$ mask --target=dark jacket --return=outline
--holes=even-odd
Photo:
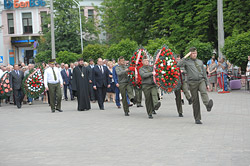
[[[92,78],[93,86],[100,87],[104,87],[102,86],[107,87],[109,84],[110,86],[109,72],[108,68],[105,66],[103,66],[103,68],[104,72],[102,74],[101,70],[100,70],[98,65],[96,65],[92,70]]]
[[[10,87],[13,89],[17,89],[15,90],[20,89],[21,89],[22,83],[23,77],[24,79],[24,75],[23,71],[20,71],[19,69],[19,77],[16,73],[14,69],[10,74]]]
[[[66,71],[64,68],[61,72],[61,77],[62,75],[63,83],[64,81],[66,85],[70,84],[70,82],[72,74],[71,69],[68,69],[69,76],[67,76]]]

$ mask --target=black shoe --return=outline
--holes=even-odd
[[[188,98],[188,100],[190,106],[193,102],[192,96],[189,100]]]
[[[55,110],[51,110],[52,113],[55,113]]]
[[[125,113],[125,116],[130,116],[129,113]]]
[[[182,105],[184,105],[184,100],[182,98],[181,101]]]
[[[152,114],[157,114],[153,109]]]
[[[75,100],[76,99],[72,98],[71,101]]]
[[[100,108],[100,110],[104,110],[104,108]]]
[[[144,107],[140,104],[138,105],[136,106],[138,107]]]
[[[65,99],[65,101],[68,101],[68,99]]]
[[[179,117],[183,117],[183,114],[181,113],[179,113]]]
[[[134,99],[133,97],[130,101],[135,105],[137,101],[135,96]]]
[[[59,109],[55,109],[59,112],[63,112],[63,110]]]
[[[195,123],[197,124],[201,124],[203,123],[199,120],[196,120]]]
[[[117,106],[119,110],[121,107],[121,106]]]
[[[213,100],[210,99],[207,106],[205,107],[207,107],[207,111],[210,112],[213,106]]]
[[[132,107],[133,105],[134,104],[129,104],[129,107]]]
[[[161,104],[161,102],[158,102],[155,106],[154,110],[158,110],[160,108]]]
[[[151,115],[148,116],[149,119],[153,119],[153,116]]]

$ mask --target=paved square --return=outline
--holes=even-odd
[[[201,106],[202,110],[202,125],[195,125],[192,113],[192,107],[188,105],[185,99],[183,119],[178,117],[173,94],[165,94],[162,102],[162,106],[155,116],[153,120],[147,118],[144,101],[143,102],[144,108],[138,108],[134,106],[130,109],[131,117],[125,117],[122,110],[117,108],[114,103],[105,103],[105,111],[98,110],[97,103],[91,105],[93,110],[81,112],[76,111],[76,101],[63,101],[62,105],[63,113],[50,113],[50,109],[47,104],[42,104],[41,101],[35,101],[34,105],[24,105],[20,111],[12,105],[7,105],[3,104],[0,108],[0,166],[92,166],[141,166],[192,165],[206,166],[211,165],[228,166],[232,165],[239,166],[250,166],[250,94],[243,90],[241,91],[234,91],[229,94],[219,94],[211,91],[209,95],[214,101],[214,106],[212,112],[208,113],[203,105]]]

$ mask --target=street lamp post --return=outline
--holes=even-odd
[[[80,29],[81,43],[81,48],[83,54],[83,41],[82,28],[82,24],[81,15],[81,11],[79,2],[78,2],[74,0],[73,0],[77,5],[79,9],[80,25]]]

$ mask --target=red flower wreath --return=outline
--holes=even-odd
[[[156,74],[154,76],[154,80],[157,85],[163,90],[168,93],[170,93],[179,88],[180,84],[179,85],[180,75],[179,68],[176,66],[177,64],[173,55],[173,53],[167,46],[163,46],[161,50],[158,51],[155,57],[154,70]]]
[[[0,79],[0,97],[4,98],[10,96],[11,91],[10,88],[9,73],[5,72],[7,73],[4,73]]]
[[[143,66],[142,62],[143,56],[147,54],[146,50],[143,48],[138,49],[135,53],[134,51],[134,53],[132,57],[131,57],[129,69],[130,71],[128,73],[129,78],[132,85],[136,88],[140,89],[141,87],[141,77],[139,73],[139,69]]]

